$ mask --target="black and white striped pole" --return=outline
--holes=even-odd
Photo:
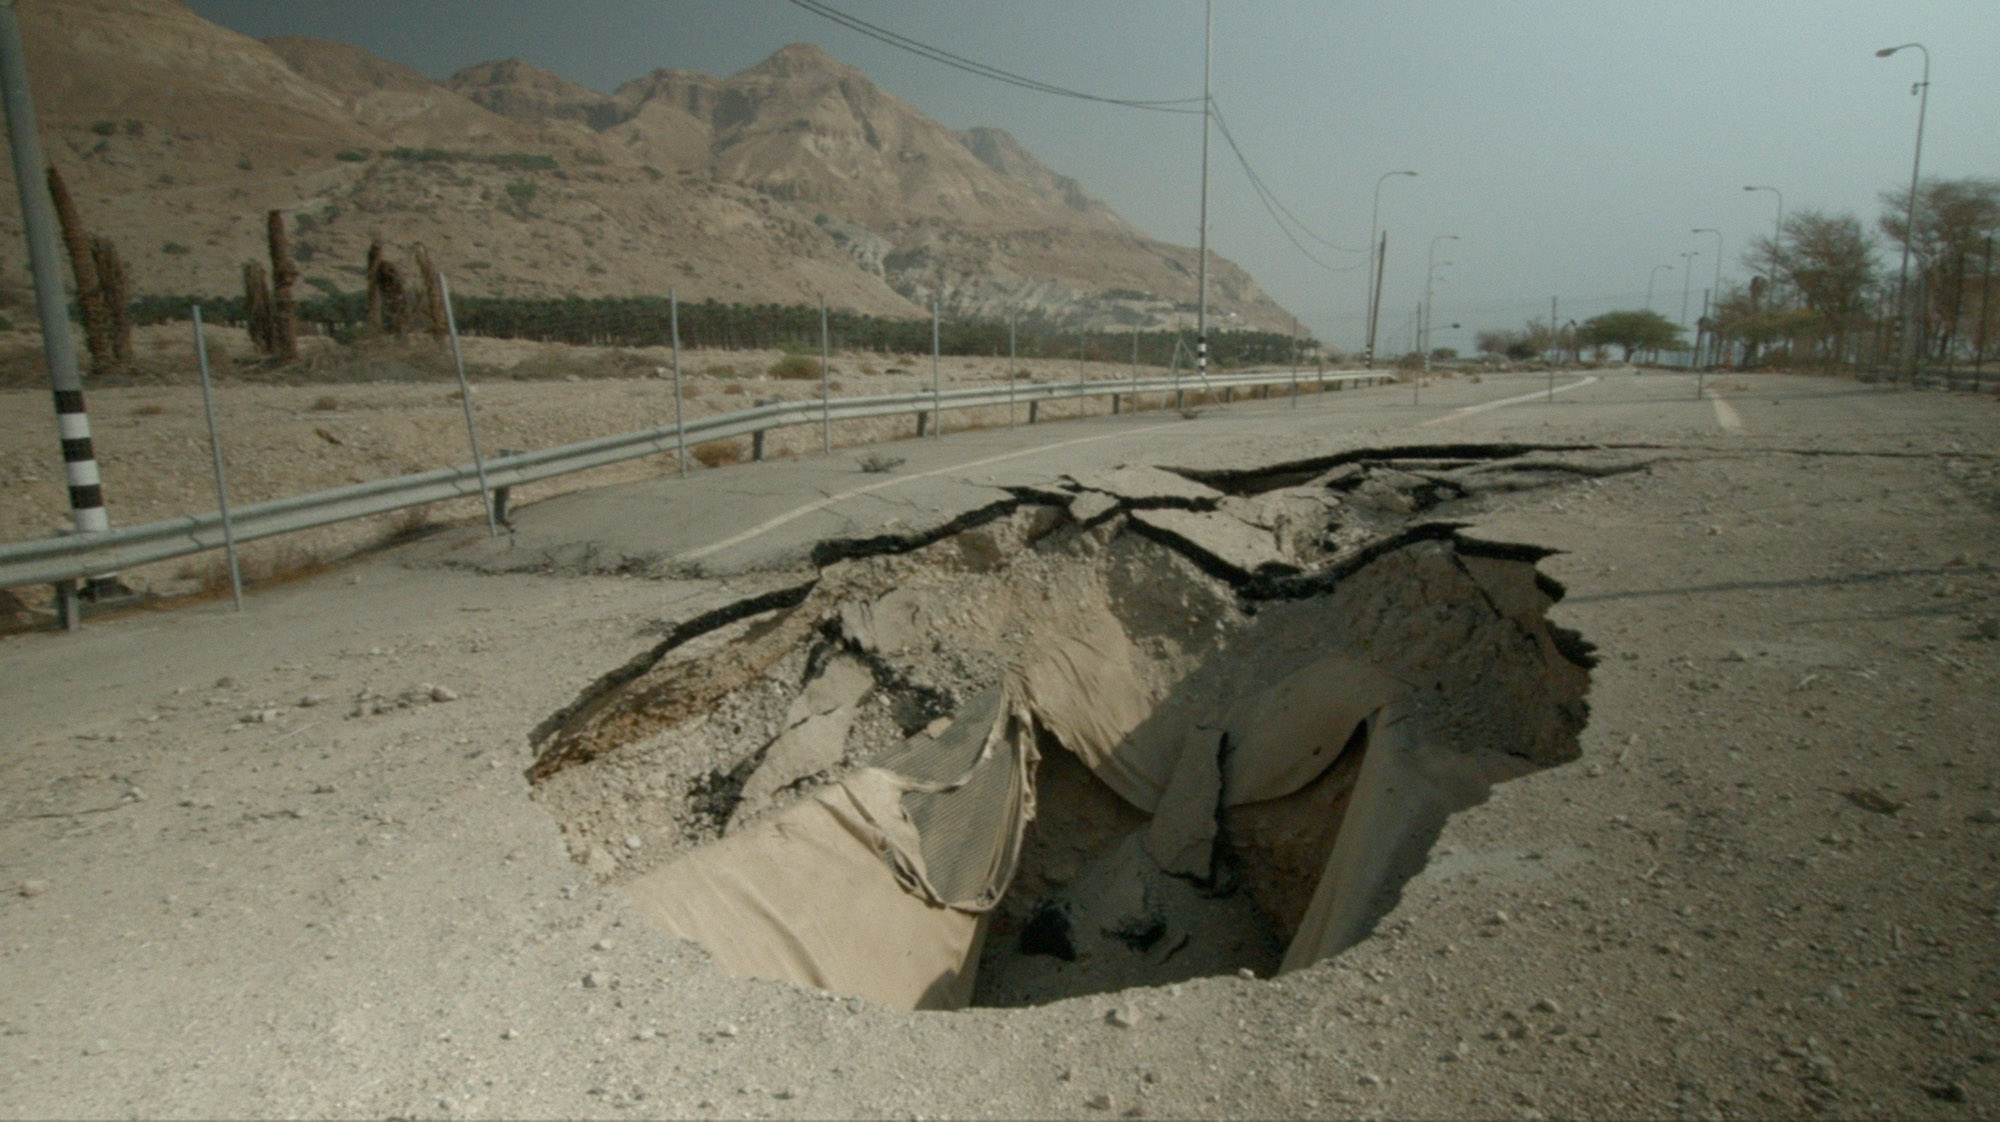
[[[56,411],[74,533],[101,533],[109,528],[68,314],[56,246],[53,204],[48,193],[45,161],[40,147],[13,0],[0,0],[0,104],[4,104],[14,175],[20,200],[40,323]],[[98,599],[124,591],[113,572],[90,577],[80,592],[84,599]],[[76,583],[58,584],[59,605],[66,628],[74,629],[79,624]]]
[[[1198,289],[1195,362],[1197,377],[1204,388],[1208,387],[1207,286],[1207,233],[1210,121],[1212,110],[1212,0],[1206,0],[1204,7],[1205,30],[1204,41],[1204,89],[1202,115],[1201,166],[1197,276]]]

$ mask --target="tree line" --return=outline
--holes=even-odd
[[[463,334],[598,346],[664,346],[673,342],[674,312],[666,298],[651,296],[542,299],[454,295],[450,306],[458,328]],[[806,305],[727,303],[711,299],[679,304],[677,329],[684,348],[771,349],[815,353],[820,345],[820,308]],[[1043,316],[1027,316],[1012,324],[1012,351],[1025,358],[1070,358],[1109,363],[1134,361],[1151,366],[1172,366],[1178,349],[1182,365],[1190,365],[1191,334],[1172,331],[1078,332]],[[442,330],[441,310],[419,308],[404,317],[393,285],[385,313],[382,296],[359,292],[322,292],[295,300],[297,320],[335,338],[352,339],[373,333]],[[932,321],[828,309],[826,326],[833,349],[891,354],[928,354],[932,346]],[[1211,363],[1224,368],[1288,363],[1308,354],[1309,341],[1270,331],[1237,330],[1211,334]],[[131,320],[140,325],[185,320],[191,305],[200,304],[205,322],[250,325],[255,300],[239,296],[146,295],[132,301]],[[943,319],[937,324],[939,352],[955,356],[1004,356],[1010,353],[1010,325],[1007,321]],[[435,303],[427,261],[415,270],[417,301]]]
[[[1679,325],[1648,309],[1609,312],[1579,324],[1554,325],[1536,319],[1517,331],[1485,332],[1476,338],[1481,351],[1521,358],[1619,346],[1626,353],[1701,349],[1695,360],[1704,364],[1770,365],[1901,369],[1908,357],[1925,367],[1946,368],[2000,357],[2000,294],[1996,290],[1992,250],[2000,228],[2000,178],[1926,179],[1917,188],[1914,209],[1909,188],[1881,193],[1882,211],[1871,230],[1857,215],[1806,208],[1787,216],[1772,236],[1754,238],[1740,259],[1752,278],[1713,294],[1690,342]]]

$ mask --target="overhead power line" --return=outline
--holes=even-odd
[[[980,77],[1036,92],[1128,108],[1187,115],[1200,115],[1202,98],[1147,100],[1109,97],[1060,86],[962,56],[853,16],[818,0],[789,0],[793,5],[879,42]],[[1332,266],[1308,249],[1292,231],[1336,252],[1365,255],[1366,250],[1339,245],[1319,236],[1280,201],[1253,167],[1223,120],[1219,109],[1210,98],[1209,111],[1245,173],[1261,203],[1287,239],[1306,258],[1329,272],[1346,272],[1361,267],[1366,261],[1348,266]]]
[[[1150,100],[1107,97],[1049,83],[977,61],[905,36],[843,12],[817,0],[789,0],[795,6],[883,43],[966,72],[1035,92],[1149,111],[1196,115],[1202,110],[1185,106],[1200,104],[1201,98]]]
[[[1294,226],[1301,234],[1325,247],[1342,253],[1365,254],[1367,250],[1335,244],[1316,234],[1276,197],[1251,165],[1230,131],[1218,106],[1212,106],[1212,112],[1218,129],[1238,160],[1258,197],[1281,231],[1300,253],[1324,269],[1335,272],[1343,272],[1362,267],[1366,262],[1345,266],[1330,265],[1306,248],[1292,232]]]

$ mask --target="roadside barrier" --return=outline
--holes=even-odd
[[[940,392],[929,389],[905,394],[771,403],[665,426],[526,452],[506,452],[483,461],[485,488],[481,488],[480,465],[466,464],[230,507],[227,521],[220,510],[88,533],[0,544],[0,588],[84,581],[131,567],[223,547],[228,537],[239,543],[455,498],[496,495],[531,482],[654,454],[675,454],[682,444],[761,434],[772,429],[913,413],[935,427],[941,411],[1128,395],[1201,393],[1227,400],[1240,388],[1307,384],[1333,389],[1391,381],[1389,372],[1307,374],[1281,371],[1208,376],[1204,381],[1167,377],[1052,383],[1013,383]]]

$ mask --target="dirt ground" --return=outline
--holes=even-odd
[[[1538,564],[1566,590],[1550,618],[1598,648],[1579,760],[1504,783],[1450,821],[1373,935],[1331,960],[1271,979],[1227,974],[1017,1008],[919,1014],[715,971],[696,947],[655,936],[528,795],[529,731],[676,623],[737,599],[782,573],[688,579],[489,571],[439,563],[463,528],[255,593],[242,617],[213,602],[94,618],[77,636],[41,631],[0,638],[0,971],[0,1113],[8,1116],[679,1117],[1986,1117],[2000,1105],[2000,441],[1993,399],[1778,376],[1723,379],[1717,400],[1693,401],[1686,378],[1616,371],[1547,408],[1481,406],[1541,384],[1445,385],[1434,409],[1394,411],[1400,388],[1340,396],[1373,418],[1342,428],[1333,412],[1260,405],[1190,421],[1173,440],[1090,446],[1110,462],[1252,467],[1368,445],[1605,441],[1648,446],[1647,470],[1486,498],[1461,516],[1481,538],[1559,550]],[[456,410],[442,386],[237,387],[240,408],[300,444],[424,462]],[[150,387],[93,393],[117,515],[121,456],[146,456],[163,504],[202,494],[208,466],[184,397],[160,401],[179,435],[158,447],[131,442]],[[0,417],[8,537],[48,528],[46,431],[45,397],[9,394]],[[520,383],[558,427],[556,402],[596,395],[596,416],[614,415],[643,381]],[[686,492],[725,507],[766,469],[705,472]],[[415,439],[334,445],[303,434],[334,422]]]

